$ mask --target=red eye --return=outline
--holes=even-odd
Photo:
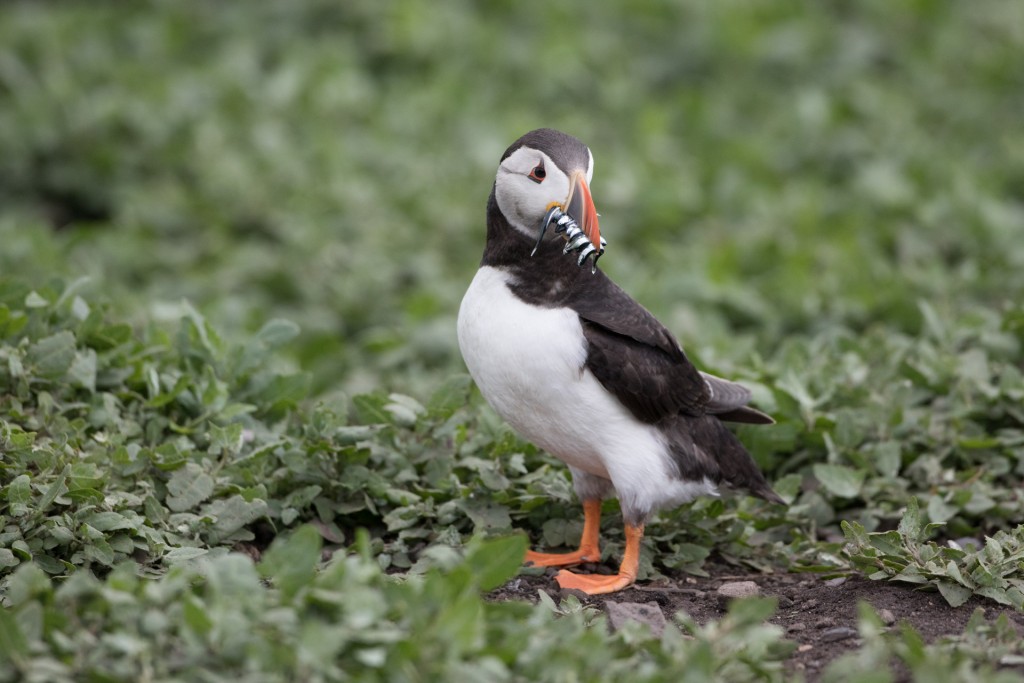
[[[528,176],[530,179],[539,184],[544,180],[546,176],[546,172],[544,168],[543,161],[536,166],[532,169]]]

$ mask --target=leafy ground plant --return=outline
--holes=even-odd
[[[779,680],[785,648],[779,629],[762,623],[775,607],[767,600],[741,602],[718,624],[701,627],[685,621],[667,627],[660,639],[643,629],[629,629],[608,637],[603,619],[568,606],[557,614],[547,605],[484,601],[480,593],[506,581],[517,572],[527,540],[519,535],[469,544],[464,557],[450,559],[450,566],[407,577],[387,576],[381,569],[364,534],[353,554],[340,553],[319,571],[322,538],[313,527],[304,527],[274,543],[258,565],[245,555],[233,554],[181,564],[158,580],[141,579],[132,563],[118,567],[103,580],[83,571],[56,587],[37,566],[25,565],[12,576],[7,607],[0,615],[0,680],[67,681],[94,678],[109,680],[152,680],[209,678],[263,681],[319,680],[332,681],[624,680],[658,681],[685,675],[689,681]]]
[[[262,447],[276,442],[271,424],[303,397],[306,377],[275,371],[267,360],[269,350],[296,334],[295,326],[280,320],[269,323],[246,345],[228,356],[216,335],[196,311],[187,312],[176,336],[154,328],[140,336],[127,325],[107,322],[103,309],[93,309],[75,293],[76,285],[27,291],[18,283],[0,280],[0,386],[3,392],[0,443],[3,453],[3,546],[0,563],[6,570],[29,560],[55,576],[83,568],[110,568],[131,557],[148,566],[206,551],[196,546],[228,546],[254,536],[244,527],[269,514],[265,496],[239,485],[228,486],[218,472],[238,459],[244,445],[259,440]],[[259,425],[259,439],[251,433]]]
[[[995,683],[1010,683],[1023,680],[1019,673],[1001,668],[1020,665],[1019,650],[1019,634],[1003,615],[994,623],[986,619],[980,609],[975,612],[962,634],[927,645],[913,628],[905,626],[897,630],[888,630],[870,606],[862,604],[859,610],[859,631],[864,643],[862,649],[834,661],[821,677],[822,683],[886,683],[909,679],[922,682],[951,683],[958,681],[983,681]]]
[[[967,551],[954,542],[944,546],[928,540],[941,524],[923,524],[916,498],[912,498],[897,530],[869,533],[857,522],[843,522],[842,526],[847,540],[846,553],[854,567],[864,572],[872,579],[887,579],[922,585],[934,585],[950,605],[956,607],[965,603],[975,593],[1018,609],[1024,608],[1024,575],[1020,572],[1024,558],[1024,525],[1009,531],[1000,531],[985,539],[983,548]]]

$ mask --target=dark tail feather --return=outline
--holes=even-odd
[[[746,490],[751,494],[773,503],[786,504],[772,489],[750,454],[736,436],[715,416],[706,415],[698,418],[682,418],[673,425],[671,442],[675,460],[683,478],[699,480],[706,475],[717,483],[723,483],[735,488]]]
[[[755,489],[751,489],[751,493],[756,496],[771,503],[782,505],[788,505],[766,482],[764,485]]]
[[[774,424],[775,420],[767,414],[750,406],[744,406],[722,413],[714,415],[720,420],[737,423],[756,424]]]

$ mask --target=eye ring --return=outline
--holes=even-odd
[[[543,160],[532,169],[528,175],[530,179],[539,184],[546,178],[546,173],[543,162]]]

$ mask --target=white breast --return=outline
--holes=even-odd
[[[570,465],[612,481],[623,504],[650,509],[683,502],[700,494],[714,491],[704,482],[682,482],[672,477],[665,442],[659,429],[636,420],[612,394],[605,390],[585,365],[588,350],[578,315],[570,309],[535,306],[522,301],[509,290],[509,273],[486,265],[479,270],[463,300],[458,319],[458,340],[467,367],[487,401],[519,434]]]

